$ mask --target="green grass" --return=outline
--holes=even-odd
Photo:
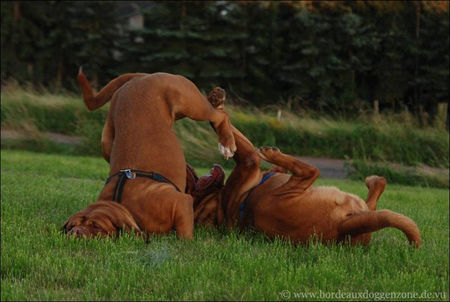
[[[296,293],[323,293],[340,292],[358,293],[397,292],[401,294],[430,292],[445,294],[440,300],[448,300],[449,207],[448,190],[396,185],[388,185],[379,203],[379,208],[387,208],[410,216],[418,225],[422,233],[423,245],[418,251],[409,247],[405,237],[399,230],[385,229],[375,233],[370,247],[326,246],[321,245],[297,246],[278,240],[269,240],[260,234],[245,233],[240,235],[234,232],[196,228],[195,239],[189,242],[178,240],[174,234],[151,237],[148,244],[133,236],[125,235],[113,240],[76,240],[62,235],[59,230],[69,216],[93,202],[99,194],[108,171],[108,165],[100,158],[41,154],[22,151],[2,150],[1,163],[2,198],[1,241],[1,300],[281,300],[281,291],[288,290],[293,300]],[[361,181],[320,180],[316,183],[324,185],[335,185],[342,189],[365,197],[367,190]],[[205,173],[207,169],[199,169],[199,174]]]

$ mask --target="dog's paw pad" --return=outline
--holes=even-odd
[[[267,161],[271,161],[270,160],[275,154],[280,153],[280,150],[278,148],[274,147],[261,147],[257,149],[257,151],[258,155],[263,159]]]
[[[234,153],[230,148],[226,147],[219,143],[218,146],[219,152],[223,155],[225,159],[229,159],[229,158],[233,157]]]
[[[226,98],[226,94],[225,90],[219,87],[215,87],[209,94],[208,96],[208,100],[214,108],[221,110],[225,109],[224,108],[224,103]]]
[[[376,176],[378,175],[374,175],[366,177],[365,182],[366,186],[369,188],[377,186],[385,186],[386,184],[386,180],[384,177]]]

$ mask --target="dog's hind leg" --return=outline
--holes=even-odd
[[[374,211],[376,210],[377,202],[380,197],[384,191],[386,184],[386,179],[375,175],[366,178],[365,183],[369,190],[366,202],[369,210]],[[351,239],[351,244],[354,245],[359,244],[368,245],[371,240],[371,233],[365,233],[360,235],[354,236]]]
[[[286,183],[276,189],[272,193],[273,195],[282,194],[301,193],[312,185],[319,175],[319,170],[315,167],[309,165],[289,155],[283,154],[278,148],[268,147],[262,147],[258,149],[258,153],[261,158],[275,165],[292,172],[292,175]]]
[[[373,211],[376,210],[377,202],[380,197],[384,191],[386,184],[386,180],[385,178],[374,175],[370,176],[365,179],[365,183],[369,190],[366,202],[369,209]]]
[[[192,196],[186,194],[182,194],[186,197],[177,200],[177,205],[175,211],[174,223],[175,229],[179,238],[189,240],[193,238],[194,221],[194,217],[193,202]]]
[[[109,114],[106,120],[105,124],[103,128],[101,140],[102,152],[102,157],[109,163],[112,146],[114,138],[114,127],[113,122],[111,116],[111,114]]]

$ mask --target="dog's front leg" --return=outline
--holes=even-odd
[[[272,194],[281,194],[302,193],[313,184],[320,174],[318,169],[303,162],[289,155],[282,153],[278,148],[270,147],[262,147],[257,150],[261,158],[275,165],[292,172],[292,175],[287,182],[273,191]]]
[[[232,172],[228,178],[224,187],[221,193],[221,205],[226,223],[228,228],[232,228],[238,220],[240,213],[239,209],[247,194],[250,189],[257,185],[261,178],[260,165],[260,159],[253,144],[236,128],[230,124],[236,147],[236,151],[233,157],[236,165]],[[225,112],[224,104],[226,97],[225,91],[221,87],[217,87],[212,90],[208,96],[208,100],[215,109],[219,112]],[[219,131],[216,126],[212,125],[215,131]]]
[[[222,192],[222,201],[226,222],[228,228],[232,228],[239,219],[241,202],[242,204],[249,191],[259,183],[261,179],[260,164],[260,159],[256,152],[251,152],[244,160],[235,160],[237,165],[229,177]],[[237,150],[235,156],[239,158],[240,149],[239,139],[237,139]]]

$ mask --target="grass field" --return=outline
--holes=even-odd
[[[449,206],[447,189],[421,188],[389,184],[379,203],[379,208],[387,208],[410,216],[418,225],[422,233],[423,245],[418,251],[409,247],[405,237],[399,230],[387,229],[375,233],[370,247],[326,246],[320,245],[297,246],[278,240],[269,240],[260,234],[230,232],[222,230],[195,229],[195,239],[189,242],[177,240],[175,235],[152,237],[148,244],[133,236],[126,235],[113,240],[78,240],[61,235],[60,229],[67,218],[96,199],[108,171],[107,165],[101,158],[39,154],[22,151],[2,150],[1,163],[2,198],[1,235],[1,300],[224,300],[323,300],[328,298],[338,300],[335,295],[352,295],[356,300],[393,295],[388,300],[420,300],[422,296],[429,300],[448,300]],[[363,183],[359,181],[318,179],[319,184],[334,185],[363,197],[368,193]],[[199,169],[199,174],[205,173],[207,169]]]

